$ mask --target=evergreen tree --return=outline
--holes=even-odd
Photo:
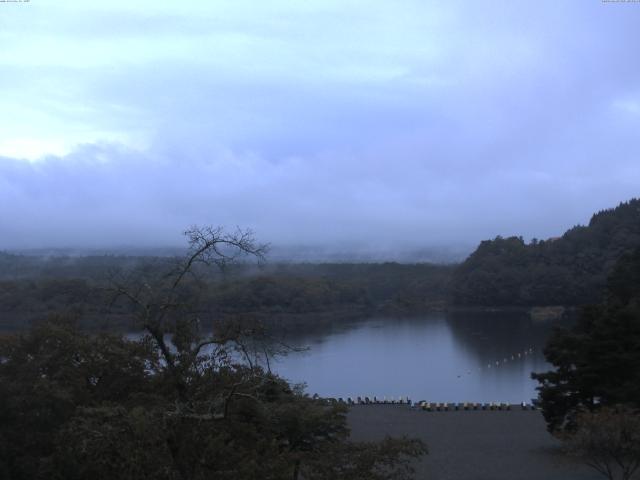
[[[604,406],[622,404],[640,407],[640,248],[620,258],[609,279],[607,299],[602,305],[585,308],[574,328],[555,331],[545,350],[546,359],[555,366],[555,370],[532,375],[540,382],[539,391],[544,415],[550,431],[569,430],[575,427],[575,417],[583,410],[592,411]]]

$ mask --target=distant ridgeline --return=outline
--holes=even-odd
[[[576,226],[566,232],[562,237],[540,241],[534,239],[527,245],[521,237],[498,238],[484,242],[452,273],[451,296],[454,305],[475,306],[534,306],[557,305],[574,306],[601,302],[607,277],[617,260],[624,254],[640,245],[640,199],[633,199],[614,208],[598,212],[591,219],[588,226]]]

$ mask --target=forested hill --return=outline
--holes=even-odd
[[[562,237],[539,241],[534,239],[527,245],[521,237],[498,238],[481,242],[478,248],[454,271],[451,287],[452,302],[457,305],[476,306],[525,306],[564,305],[571,306],[598,303],[602,298],[607,277],[617,260],[624,254],[640,245],[640,199],[633,199],[614,208],[601,211],[592,216],[588,226],[576,226],[567,231]]]

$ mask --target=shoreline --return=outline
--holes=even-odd
[[[405,436],[418,438],[426,443],[429,453],[415,462],[415,479],[448,480],[597,480],[602,476],[578,460],[564,454],[560,442],[546,431],[544,420],[540,411],[515,409],[498,411],[483,410],[473,411],[447,411],[427,412],[404,405],[355,405],[350,407],[347,417],[352,439],[356,441],[374,441],[383,439],[387,435],[398,437]]]

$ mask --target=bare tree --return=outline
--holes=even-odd
[[[244,354],[248,363],[252,366],[248,348],[243,340],[250,338],[254,343],[259,334],[259,328],[255,323],[229,322],[219,322],[210,334],[204,335],[201,328],[201,317],[204,312],[200,308],[194,294],[194,287],[203,284],[202,277],[210,267],[223,270],[230,264],[247,257],[263,262],[268,246],[257,243],[251,230],[238,230],[229,234],[221,227],[202,227],[194,226],[184,232],[188,240],[188,250],[184,256],[174,258],[160,268],[145,266],[126,272],[111,273],[109,280],[113,302],[125,298],[133,308],[138,327],[146,331],[158,347],[166,370],[175,376],[177,390],[181,396],[185,393],[189,370],[198,368],[201,354],[205,348],[213,349],[213,354],[208,355],[209,360],[216,361],[227,359],[226,350],[230,344]],[[237,384],[232,390],[232,395],[241,395]],[[168,333],[172,334],[171,342],[167,338]]]
[[[62,330],[58,341],[50,342],[51,335],[45,331],[16,356],[11,368],[0,369],[0,373],[22,382],[21,397],[31,410],[24,410],[16,401],[16,418],[51,401],[51,391],[61,404],[45,422],[46,450],[55,452],[53,457],[46,457],[44,471],[49,477],[54,465],[64,478],[161,478],[182,480],[280,478],[409,479],[412,472],[412,460],[426,451],[418,440],[388,439],[381,443],[351,443],[344,404],[308,397],[301,387],[291,385],[252,360],[254,354],[270,355],[260,344],[260,329],[253,324],[234,321],[215,326],[210,333],[204,334],[198,318],[204,313],[202,298],[211,286],[206,273],[209,266],[222,268],[243,256],[262,260],[266,247],[257,244],[247,230],[228,235],[220,228],[192,228],[186,232],[190,246],[184,257],[152,262],[110,276],[113,298],[129,302],[139,327],[148,333],[139,343],[113,339],[108,342],[88,342],[88,336]],[[24,358],[35,356],[49,368],[53,354],[59,364],[52,387],[33,389],[33,379],[41,380],[41,368],[25,365]],[[93,378],[107,373],[117,387],[110,395],[94,392],[95,383],[84,389],[84,377]],[[34,460],[42,459],[42,446],[34,449]],[[246,362],[226,351],[235,347]],[[57,425],[53,431],[48,423],[56,416]],[[125,388],[118,386],[125,376]]]
[[[640,414],[632,409],[622,406],[616,407],[606,407],[594,412],[582,413],[577,417],[577,430],[563,437],[569,452],[582,458],[584,462],[610,480],[618,478],[625,480],[630,480],[640,466]]]

